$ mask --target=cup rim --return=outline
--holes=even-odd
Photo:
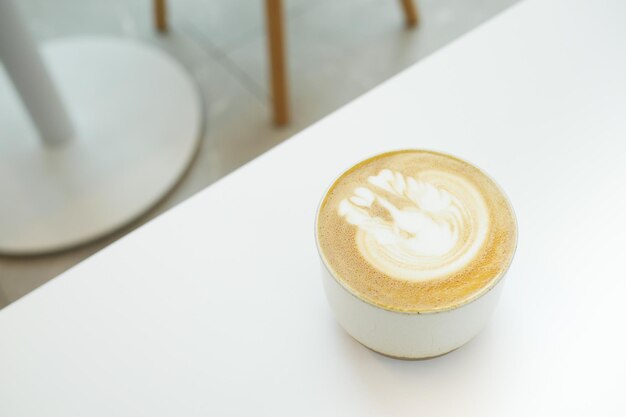
[[[333,180],[325,190],[318,204],[315,212],[314,227],[314,234],[317,252],[323,266],[331,277],[347,292],[358,300],[379,309],[395,313],[410,315],[438,314],[456,310],[474,302],[481,298],[497,286],[502,280],[510,268],[517,250],[519,235],[519,230],[516,213],[509,197],[498,183],[480,167],[463,159],[448,153],[436,150],[423,148],[400,148],[377,153],[362,159],[342,171]],[[354,291],[335,275],[324,256],[320,247],[318,232],[318,222],[320,209],[329,192],[340,178],[349,170],[357,165],[374,158],[393,153],[410,152],[414,151],[423,152],[428,152],[452,158],[458,160],[475,168],[493,183],[506,201],[511,211],[514,225],[515,225],[515,237],[511,254],[508,263],[489,283],[472,296],[458,303],[442,308],[412,311],[399,309],[387,306],[380,305],[364,298],[355,293]]]

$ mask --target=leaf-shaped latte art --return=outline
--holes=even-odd
[[[410,280],[425,280],[439,278],[456,270],[469,262],[483,243],[488,225],[487,209],[478,191],[464,180],[448,173],[429,172],[418,178],[408,177],[399,172],[383,169],[377,175],[369,177],[367,183],[355,189],[352,195],[339,203],[338,212],[349,223],[357,227],[356,238],[360,253],[372,266],[393,277]]]

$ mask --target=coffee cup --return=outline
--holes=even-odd
[[[315,236],[321,262],[322,282],[330,306],[338,323],[357,341],[374,351],[394,358],[421,359],[439,356],[459,348],[478,334],[488,321],[498,301],[507,271],[512,261],[517,241],[517,225],[512,206],[502,190],[487,174],[468,162],[444,153],[422,150],[400,150],[378,155],[360,162],[339,176],[325,193],[316,213]]]

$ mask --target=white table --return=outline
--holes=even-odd
[[[626,1],[532,0],[514,8],[271,151],[0,312],[0,416],[40,416],[446,416],[623,415],[626,411],[625,381],[626,373],[625,305],[626,165]],[[342,169],[374,152],[405,147],[433,148],[457,154],[488,170],[508,192],[518,213],[520,232],[519,249],[491,325],[467,346],[439,359],[415,362],[395,361],[370,352],[349,338],[334,322],[321,289],[313,232],[314,211],[325,188]]]

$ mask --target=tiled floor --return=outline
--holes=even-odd
[[[166,50],[183,63],[197,81],[205,102],[206,128],[199,152],[190,171],[168,198],[141,220],[110,237],[81,248],[54,255],[23,258],[0,257],[0,308],[24,295],[144,222],[175,205],[231,171],[473,28],[518,0],[418,0],[422,21],[418,29],[405,30],[398,0],[285,0],[288,40],[288,58],[293,118],[289,127],[277,129],[270,124],[263,8],[263,0],[169,0],[172,32],[165,36],[154,34],[151,25],[151,0],[19,0],[34,34],[42,41],[67,36],[94,34],[109,34],[140,38]]]

